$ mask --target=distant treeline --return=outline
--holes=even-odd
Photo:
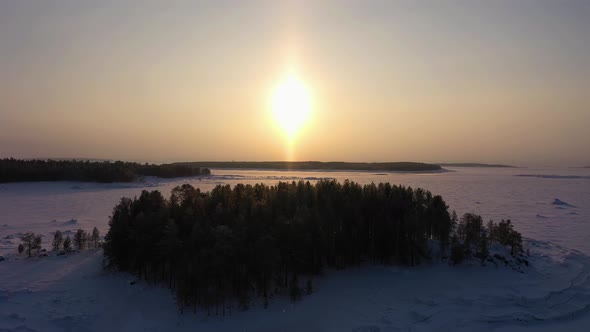
[[[437,165],[445,167],[445,166],[450,167],[478,167],[497,168],[516,168],[515,166],[500,164],[493,164],[473,163],[438,163]]]
[[[317,161],[289,162],[274,161],[258,162],[233,161],[229,162],[208,161],[202,162],[190,162],[174,163],[181,165],[190,165],[194,167],[198,167],[230,169],[260,169],[283,170],[336,170],[343,171],[347,170],[370,171],[409,171],[413,172],[420,171],[438,171],[442,169],[439,165],[411,162],[385,162],[375,163],[353,162],[321,162]]]
[[[138,180],[143,176],[153,176],[165,178],[204,175],[209,175],[211,170],[190,165],[172,164],[165,164],[159,165],[117,161],[113,162],[107,161],[97,162],[73,160],[22,160],[12,158],[8,159],[0,159],[0,182],[45,181],[75,181],[98,182],[129,182]]]
[[[490,224],[495,233],[493,239],[487,235],[480,216],[465,215],[456,227],[457,219],[440,196],[434,196],[428,191],[384,183],[363,185],[348,181],[321,180],[314,184],[302,181],[268,186],[264,184],[247,185],[239,184],[234,187],[218,185],[210,192],[202,192],[187,184],[174,188],[168,200],[158,191],[143,191],[138,199],[123,198],[113,211],[104,245],[105,262],[108,267],[130,272],[148,281],[166,285],[175,291],[177,303],[181,311],[187,308],[215,309],[217,314],[226,313],[236,302],[240,308],[247,308],[252,297],[262,298],[264,305],[276,294],[287,294],[294,300],[314,290],[313,278],[329,267],[339,269],[365,262],[412,265],[431,259],[432,243],[439,253],[453,252],[453,262],[458,263],[469,255],[487,256],[487,242],[508,243],[522,239],[506,235],[514,233],[509,222],[500,228]],[[522,245],[514,244],[515,250],[521,250]]]

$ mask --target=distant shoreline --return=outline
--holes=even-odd
[[[384,171],[407,172],[440,172],[445,170],[440,165],[414,162],[385,162],[375,163],[353,162],[324,162],[314,161],[292,162],[277,161],[255,162],[247,162],[241,161],[235,162],[231,161],[227,162],[213,161],[204,161],[200,162],[179,162],[171,165],[185,165],[193,167],[216,169],[232,169],[237,170],[241,169],[256,170],[271,170],[280,171],[284,170],[291,171]]]
[[[497,168],[518,168],[520,167],[510,165],[498,164],[494,164],[474,163],[438,163],[435,165],[438,165],[442,167],[476,167]]]
[[[203,176],[210,175],[210,170],[205,168],[196,168],[189,165],[171,164],[164,164],[160,165],[118,161],[114,162],[105,161],[99,162],[68,160],[22,160],[11,158],[0,159],[0,183],[52,181],[70,181],[103,183],[124,182],[136,182],[146,176],[153,176],[161,178],[176,178],[190,176]]]
[[[231,171],[259,171],[294,172],[321,172],[325,173],[338,172],[353,172],[370,173],[376,175],[386,175],[390,173],[405,174],[403,173],[412,174],[434,174],[450,172],[455,172],[455,171],[443,168],[436,170],[411,171],[409,170],[374,170],[366,169],[368,170],[358,169],[300,169],[270,168],[210,168],[212,171],[211,176],[220,175],[212,172],[216,170]]]

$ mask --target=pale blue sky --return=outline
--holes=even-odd
[[[295,71],[308,88],[313,100],[312,116],[295,141],[296,160],[392,161],[407,160],[431,162],[452,161],[496,162],[529,165],[590,165],[590,1],[137,1],[19,1],[2,0],[0,8],[0,157],[84,157],[150,160],[284,160],[286,143],[268,108],[271,93],[288,71]]]

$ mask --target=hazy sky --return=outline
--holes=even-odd
[[[402,161],[444,162],[449,161],[497,162],[524,165],[590,165],[590,1],[541,0],[501,1],[162,1],[2,0],[0,6],[0,157],[83,157],[159,161],[188,160],[284,160],[288,154],[285,136],[274,120],[270,106],[271,94],[290,71],[296,73],[311,94],[313,112],[295,140],[295,160]]]

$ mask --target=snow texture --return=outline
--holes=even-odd
[[[590,216],[590,190],[586,180],[570,176],[583,176],[583,170],[559,169],[528,170],[542,174],[560,174],[561,178],[515,177],[517,170],[474,168],[433,174],[347,172],[215,171],[212,177],[169,180],[150,178],[143,183],[123,184],[101,184],[68,182],[0,184],[0,255],[5,259],[0,261],[0,331],[263,331],[495,331],[587,331],[590,324]],[[448,204],[459,213],[474,212],[496,220],[510,218],[518,231],[524,234],[530,254],[530,266],[514,269],[502,264],[489,262],[483,268],[473,261],[455,268],[443,262],[411,268],[367,265],[342,271],[328,271],[320,278],[314,279],[315,292],[295,304],[285,297],[275,297],[267,309],[255,302],[247,312],[234,311],[231,316],[208,316],[203,312],[179,314],[170,291],[135,279],[131,275],[103,271],[101,250],[26,259],[15,254],[20,236],[28,230],[43,235],[46,249],[55,230],[70,234],[79,228],[91,230],[95,225],[104,236],[112,208],[122,196],[137,196],[143,190],[159,189],[167,196],[174,186],[187,182],[206,191],[218,184],[288,181],[303,179],[315,180],[328,177],[342,180],[347,178],[363,183],[387,181],[431,190],[435,194],[441,194]]]

